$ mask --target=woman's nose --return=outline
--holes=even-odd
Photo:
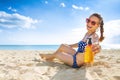
[[[86,24],[91,27],[92,26],[90,22],[88,23]]]

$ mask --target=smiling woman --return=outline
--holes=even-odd
[[[104,23],[103,25],[103,20],[101,16],[102,15],[100,15],[97,13],[92,13],[94,14],[90,15],[89,20],[88,18],[86,23],[87,29],[87,31],[85,35],[82,40],[81,39],[78,43],[67,45],[69,44],[61,44],[59,48],[52,54],[48,54],[40,53],[40,56],[42,59],[49,60],[53,61],[54,59],[55,58],[56,58],[62,61],[66,64],[73,67],[73,68],[77,68],[81,67],[84,63],[85,48],[87,44],[89,38],[90,40],[91,38],[91,43],[93,44],[91,48],[92,48],[92,52],[95,53],[92,55],[94,55],[100,51],[99,41],[102,42],[104,38],[103,35],[104,29],[103,27]],[[96,29],[99,27],[100,27],[100,33],[101,31],[100,39],[96,33]],[[77,50],[76,50],[73,48],[77,48]]]

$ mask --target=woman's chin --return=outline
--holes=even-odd
[[[92,30],[91,29],[87,29],[88,32],[92,32]]]

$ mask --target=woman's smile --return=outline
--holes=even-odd
[[[88,30],[92,29],[92,27],[88,26],[87,27]]]

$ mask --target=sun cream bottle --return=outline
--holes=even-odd
[[[94,55],[92,51],[92,43],[91,38],[88,38],[88,42],[86,48],[85,46],[84,58],[84,62],[89,64],[93,64],[94,60]]]

